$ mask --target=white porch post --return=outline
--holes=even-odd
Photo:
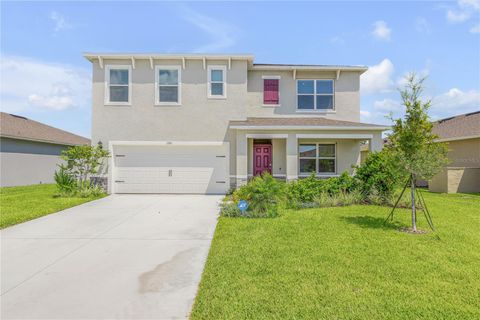
[[[383,144],[382,133],[380,132],[376,133],[374,133],[372,138],[370,141],[370,151],[372,152],[381,151],[383,147]]]
[[[287,156],[286,169],[287,181],[294,180],[298,180],[298,147],[297,136],[293,133],[289,133],[287,140],[286,152]]]
[[[247,151],[247,145],[248,147],[247,138],[245,133],[237,129],[236,138],[236,187],[239,187],[247,183],[248,168]]]

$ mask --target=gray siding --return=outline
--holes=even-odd
[[[61,154],[61,151],[67,148],[66,146],[33,141],[14,139],[10,138],[0,137],[0,152],[17,153],[39,154],[48,155],[55,155],[57,156]]]
[[[58,164],[62,162],[59,156],[62,150],[69,146],[57,145],[46,143],[6,138],[1,137],[0,140],[0,187],[28,185],[54,182],[53,176]]]

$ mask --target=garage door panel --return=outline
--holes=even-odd
[[[210,146],[203,148],[196,146],[191,148],[187,146],[177,147],[166,146],[148,147],[123,147],[115,152],[114,188],[117,193],[218,193],[225,193],[228,188],[228,166],[226,154],[229,150],[223,145],[214,147]]]

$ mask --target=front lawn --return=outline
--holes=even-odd
[[[0,188],[0,228],[4,228],[13,225],[33,219],[68,208],[87,202],[103,197],[104,196],[84,198],[76,197],[69,198],[57,197],[53,197],[58,190],[54,184],[37,185],[17,187],[8,187]]]
[[[398,210],[393,224],[382,226],[390,208],[375,206],[360,206],[299,210],[284,210],[277,219],[220,218],[191,317],[193,319],[480,319],[480,196],[433,194],[425,192],[425,197],[438,232],[424,235],[415,235],[397,231],[400,226],[409,226],[409,210]],[[420,229],[428,229],[423,215],[418,218]]]

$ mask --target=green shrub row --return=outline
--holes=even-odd
[[[391,159],[387,153],[383,152],[370,153],[363,165],[355,167],[355,175],[351,176],[347,171],[338,176],[325,179],[319,179],[313,174],[308,177],[287,183],[279,182],[268,173],[254,178],[245,185],[235,190],[229,200],[222,205],[221,215],[229,217],[277,217],[280,205],[289,208],[304,208],[342,206],[356,204],[393,205],[399,195],[395,192],[401,178],[400,173],[396,171]],[[236,207],[240,200],[246,200],[249,204],[247,211],[243,213]],[[405,194],[399,205],[406,208],[409,204]]]

